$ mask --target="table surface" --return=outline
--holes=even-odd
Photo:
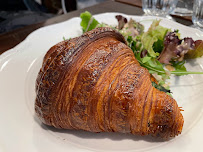
[[[41,23],[36,24],[27,26],[23,28],[18,29],[4,34],[0,34],[0,54],[15,46],[25,39],[30,33],[39,28],[42,27],[53,24],[57,23],[70,19],[70,18],[79,16],[81,12],[87,11],[91,12],[93,14],[97,14],[107,12],[119,12],[131,15],[142,15],[144,14],[142,10],[140,0],[117,0],[115,1],[107,1],[90,7],[70,12],[66,14],[55,17],[47,20]],[[178,22],[187,26],[192,25],[192,24],[191,20],[189,20],[182,18],[174,16],[173,19]]]

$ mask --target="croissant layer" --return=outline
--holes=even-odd
[[[181,133],[184,120],[176,101],[165,93],[158,90],[152,86],[150,73],[146,69],[140,66],[131,49],[126,45],[126,41],[121,34],[109,28],[97,28],[82,35],[82,36],[61,42],[52,47],[47,53],[44,58],[43,63],[36,81],[36,96],[35,109],[36,113],[43,123],[57,128],[72,129],[79,129],[94,132],[116,132],[129,133],[141,135],[148,135],[159,136],[164,138],[173,137]]]

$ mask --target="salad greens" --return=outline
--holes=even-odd
[[[154,20],[151,25],[148,31],[144,33],[143,34],[141,37],[141,41],[144,46],[145,49],[149,51],[148,52],[151,57],[156,57],[160,55],[158,54],[162,51],[163,47],[163,41],[166,34],[166,33],[170,30],[159,25],[160,20]]]
[[[81,13],[80,17],[82,20],[80,24],[82,28],[83,32],[86,32],[91,30],[95,28],[99,23],[98,21],[93,18],[91,14],[87,11],[83,13]]]
[[[128,45],[132,50],[134,54],[140,65],[148,69],[151,74],[155,77],[158,82],[158,84],[152,81],[152,85],[156,88],[169,94],[171,93],[169,89],[170,88],[165,85],[166,79],[169,79],[171,74],[174,74],[178,76],[190,74],[203,74],[203,72],[193,72],[187,71],[184,65],[185,63],[185,59],[195,58],[203,56],[203,41],[201,40],[194,41],[192,38],[188,38],[180,39],[180,34],[178,30],[173,31],[170,29],[160,26],[159,24],[161,20],[154,20],[151,25],[147,32],[144,32],[144,26],[138,22],[132,19],[128,20],[124,17],[120,15],[117,15],[116,18],[118,21],[118,26],[114,27],[103,23],[99,23],[97,20],[92,17],[91,13],[86,11],[79,16],[82,18],[81,25],[83,32],[89,31],[95,28],[107,26],[119,31],[126,39]],[[171,67],[168,71],[167,67]]]
[[[199,40],[198,40],[193,43],[195,43],[195,47],[192,51],[192,49],[188,51],[185,57],[188,59],[192,59],[203,56],[203,41]]]

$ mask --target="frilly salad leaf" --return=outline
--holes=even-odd
[[[168,32],[164,40],[164,48],[159,57],[158,56],[158,60],[162,63],[167,64],[172,64],[169,62],[174,61],[182,61],[185,59],[193,59],[199,57],[201,57],[203,54],[203,41],[201,40],[194,41],[192,38],[186,37],[183,39],[179,39],[179,38],[176,32]]]
[[[197,40],[194,42],[195,44],[194,50],[190,49],[192,50],[189,50],[185,56],[186,59],[192,59],[197,58],[203,56],[203,41],[201,40]]]
[[[141,41],[144,47],[148,52],[148,53],[150,56],[155,58],[155,57],[159,56],[159,52],[161,52],[163,48],[163,44],[164,38],[167,33],[170,30],[167,28],[165,28],[159,25],[160,21],[161,20],[154,20],[147,32],[143,33],[142,38],[141,36]]]
[[[180,46],[182,40],[180,40],[176,34],[176,32],[168,32],[168,33],[165,37],[163,44],[164,44],[164,47],[159,57],[158,56],[158,60],[162,63],[166,64],[170,64],[170,61],[175,60],[177,60],[180,56],[181,55],[185,55],[182,53],[180,53],[184,50],[182,49],[180,50],[181,47]]]
[[[118,22],[118,28],[119,30],[123,29],[124,25],[128,22],[127,19],[128,18],[126,18],[121,15],[117,15],[115,16]]]
[[[168,78],[168,74],[164,69],[163,65],[155,58],[148,56],[145,49],[144,50],[141,42],[142,41],[137,40],[132,38],[132,36],[129,36],[127,40],[129,45],[129,48],[130,46],[134,54],[136,59],[137,59],[141,66],[142,66],[148,69],[151,74],[157,73],[157,74],[162,76],[164,79],[164,80]]]
[[[83,32],[86,32],[91,30],[95,28],[96,28],[96,26],[100,23],[95,19],[93,18],[90,12],[86,11],[85,12],[80,14],[80,17],[82,20],[80,24],[82,28]]]
[[[118,22],[118,24],[117,28],[122,35],[127,38],[129,36],[135,37],[143,33],[144,31],[144,26],[138,22],[137,22],[131,18],[129,21],[126,19],[128,18],[126,18],[121,15],[117,15],[116,18]]]

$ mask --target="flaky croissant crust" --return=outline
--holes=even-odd
[[[61,42],[52,47],[47,53],[44,58],[42,68],[41,68],[36,81],[36,96],[35,109],[36,113],[43,123],[57,128],[74,129],[80,129],[93,132],[113,132],[132,133],[132,134],[160,136],[164,138],[173,137],[181,133],[184,120],[176,101],[165,93],[158,90],[152,86],[149,72],[145,68],[141,67],[135,58],[133,52],[126,44],[124,37],[118,32],[110,28],[105,27],[95,29],[84,34],[82,36]]]

